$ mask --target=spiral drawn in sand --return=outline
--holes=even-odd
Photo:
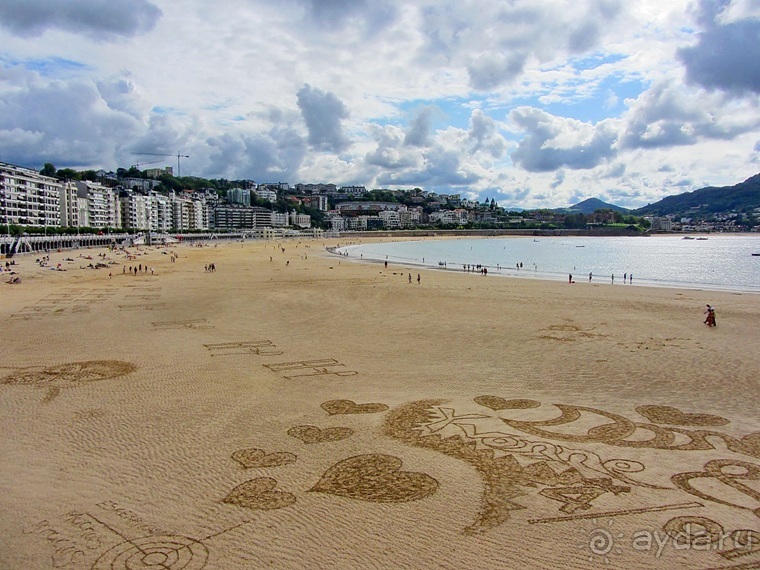
[[[205,567],[208,557],[208,550],[202,543],[186,537],[170,535],[156,535],[137,539],[122,543],[109,550],[99,557],[93,566],[91,570],[200,570]]]

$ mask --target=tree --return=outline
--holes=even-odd
[[[55,166],[51,163],[45,163],[43,167],[40,172],[41,175],[51,177],[55,177],[57,172]]]

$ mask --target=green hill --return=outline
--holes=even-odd
[[[610,210],[626,214],[630,212],[628,209],[608,203],[596,198],[589,198],[567,208],[560,208],[553,210],[559,212],[591,214],[597,210],[604,209]]]
[[[641,216],[646,215],[658,216],[692,214],[710,214],[720,212],[745,212],[760,207],[760,173],[734,186],[720,187],[708,187],[665,198],[657,202],[632,211],[633,214]]]

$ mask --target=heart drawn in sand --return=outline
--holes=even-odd
[[[248,448],[235,451],[232,455],[232,459],[238,462],[246,469],[250,468],[273,467],[289,464],[297,461],[297,456],[291,453],[285,452],[278,452],[267,454],[263,449]]]
[[[389,409],[387,405],[379,403],[373,403],[357,404],[351,400],[331,400],[321,404],[321,406],[329,415],[350,414],[355,414],[376,413],[385,411]]]
[[[751,433],[741,438],[741,442],[742,450],[749,455],[754,456],[752,457],[760,458],[760,432],[754,432],[756,433]]]
[[[263,477],[247,481],[236,487],[223,499],[223,502],[239,506],[256,510],[273,510],[282,508],[296,503],[296,498],[293,494],[286,492],[274,490],[277,485],[277,481],[273,478]]]
[[[668,406],[649,405],[636,407],[637,412],[646,418],[652,423],[685,426],[722,426],[731,422],[723,417],[706,414],[699,414],[685,413],[676,408]]]
[[[287,433],[291,436],[299,439],[307,444],[337,441],[350,437],[354,433],[354,429],[343,427],[336,427],[321,429],[312,425],[301,425],[289,429]]]
[[[425,473],[400,471],[403,462],[397,457],[383,454],[366,454],[352,457],[339,462],[328,469],[316,485],[309,491],[326,493],[370,502],[389,503],[399,503],[423,499],[435,493],[438,487],[438,481]]]
[[[536,408],[542,405],[538,401],[526,399],[514,399],[508,400],[504,398],[495,396],[484,395],[474,398],[475,402],[480,405],[491,409],[495,411],[510,409],[527,409]]]

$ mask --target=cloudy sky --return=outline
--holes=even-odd
[[[60,167],[112,169],[159,160],[154,166],[176,165],[177,159],[135,155],[142,152],[190,155],[181,162],[182,174],[263,182],[361,184],[371,188],[420,188],[528,208],[565,206],[593,196],[628,208],[708,185],[732,185],[760,172],[760,0],[324,0],[0,0],[0,161],[37,168],[49,161]]]

